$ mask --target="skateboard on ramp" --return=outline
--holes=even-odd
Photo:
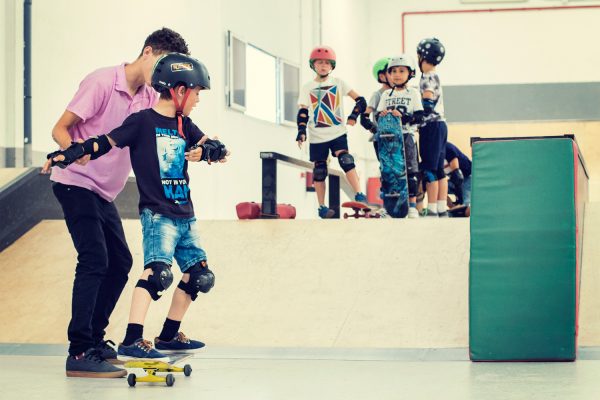
[[[379,218],[380,216],[378,213],[374,212],[372,207],[365,203],[353,201],[345,202],[341,205],[344,208],[348,208],[353,210],[354,214],[349,214],[345,211],[343,215],[344,219],[353,218],[357,219],[360,218]]]

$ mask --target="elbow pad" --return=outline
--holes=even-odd
[[[358,96],[355,101],[355,105],[352,112],[347,119],[352,120],[357,120],[360,114],[364,113],[367,107],[367,103],[365,98],[361,96]]]
[[[430,114],[434,112],[434,108],[435,108],[437,102],[432,99],[423,99],[422,102],[424,110],[426,114]]]
[[[297,119],[298,132],[304,134],[306,131],[306,127],[309,120],[308,113],[308,109],[306,108],[302,108],[298,110]]]

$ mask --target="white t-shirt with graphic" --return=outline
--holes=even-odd
[[[309,113],[308,130],[308,139],[310,143],[321,143],[331,141],[346,133],[345,116],[343,108],[343,97],[353,90],[342,80],[335,77],[329,76],[325,81],[319,82],[312,80],[303,86],[300,91],[298,101],[298,105],[304,105],[308,106]]]
[[[423,111],[420,92],[417,88],[411,87],[407,87],[403,89],[387,90],[383,92],[377,108],[377,112],[385,110],[397,110],[404,116],[412,116],[417,111]],[[417,127],[414,125],[403,125],[403,132],[415,134]]]
[[[445,121],[444,114],[443,93],[439,77],[436,72],[431,72],[427,73],[423,73],[420,82],[420,89],[422,95],[425,91],[429,91],[433,93],[433,100],[437,102],[433,110],[435,114],[429,117],[427,121]]]

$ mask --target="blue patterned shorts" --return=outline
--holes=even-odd
[[[186,271],[194,265],[202,261],[206,260],[206,253],[201,247],[199,231],[195,217],[176,219],[155,213],[148,209],[143,209],[141,213],[141,218],[143,238],[144,266],[152,262],[163,262],[171,265],[174,257],[182,272]]]

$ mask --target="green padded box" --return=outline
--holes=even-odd
[[[587,200],[587,177],[583,160],[573,136],[560,137],[481,139],[473,139],[472,206],[470,232],[469,319],[469,338],[470,358],[474,361],[567,361],[576,359],[583,214],[584,204]]]

